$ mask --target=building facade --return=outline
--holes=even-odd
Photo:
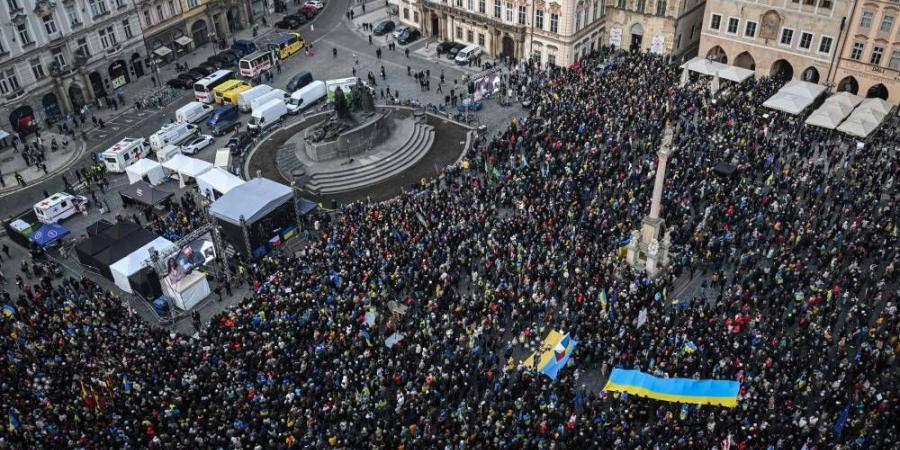
[[[180,0],[134,0],[141,26],[144,41],[148,52],[153,54],[153,58],[157,59],[163,62],[170,60],[179,54],[190,50],[192,39],[187,36],[185,22],[182,13],[182,5]]]
[[[900,0],[867,0],[857,2],[853,12],[847,24],[846,40],[841,45],[838,67],[832,79],[839,91],[848,91],[862,96],[883,98],[895,104],[900,104],[900,22]]]
[[[6,0],[0,10],[0,64],[0,115],[14,131],[26,130],[34,120],[42,124],[58,120],[100,97],[113,97],[117,89],[146,74],[144,62],[145,51],[142,41],[141,28],[131,0]]]
[[[852,12],[854,0],[708,0],[704,17],[699,53],[710,59],[754,70],[758,76],[780,76],[790,80],[796,78],[815,83],[828,84],[833,75],[840,46],[846,34],[844,24]]]
[[[700,32],[706,0],[609,0],[606,16],[606,25],[609,32],[606,44],[634,51],[646,51],[659,54],[671,54],[674,59],[683,60],[696,54],[700,39]]]
[[[563,66],[572,64],[581,56],[587,54],[602,43],[603,15],[604,5],[603,0],[400,0],[396,3],[400,22],[418,28],[425,37],[467,44],[478,44],[490,58],[520,61],[529,57],[542,65],[550,64]]]

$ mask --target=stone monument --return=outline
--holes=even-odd
[[[632,231],[630,241],[627,247],[626,258],[629,264],[638,269],[645,269],[649,276],[654,277],[668,267],[669,257],[668,253],[671,245],[671,238],[668,231],[663,237],[664,221],[660,216],[661,203],[665,180],[667,161],[672,152],[672,144],[674,133],[673,129],[667,126],[664,132],[660,149],[657,154],[659,159],[655,177],[655,181],[650,210],[649,214],[642,220],[641,229]]]
[[[376,110],[373,94],[369,87],[358,82],[350,87],[348,95],[339,87],[334,91],[334,109],[331,115],[318,125],[309,128],[305,133],[305,152],[310,159],[318,161],[352,156],[370,150],[373,144],[383,140],[390,134],[391,128],[384,120],[388,115]]]

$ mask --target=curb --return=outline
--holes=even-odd
[[[68,171],[72,163],[80,158],[85,152],[87,148],[87,143],[81,140],[81,148],[72,152],[72,155],[61,166],[38,179],[34,182],[22,187],[17,187],[14,189],[0,190],[0,199],[9,196],[38,185],[42,184],[62,172]]]

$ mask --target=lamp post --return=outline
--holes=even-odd
[[[217,56],[217,48],[218,46],[216,40],[216,36],[215,32],[210,32],[208,36],[212,45],[213,51],[213,56]]]

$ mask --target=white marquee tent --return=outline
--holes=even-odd
[[[129,278],[145,267],[145,263],[150,255],[150,248],[162,252],[170,248],[174,245],[172,242],[162,237],[157,237],[156,239],[135,250],[134,252],[110,265],[110,270],[115,284],[124,291],[130,293],[134,293]]]
[[[741,83],[754,75],[754,71],[735,66],[727,66],[718,72],[718,76],[724,79],[735,82]]]
[[[209,170],[213,167],[211,163],[198,159],[189,157],[182,154],[177,154],[161,164],[164,167],[178,174],[181,186],[184,187],[188,178],[196,178]]]
[[[697,56],[686,62],[680,68],[705,75],[712,76],[730,66],[718,62],[709,60],[701,56]]]
[[[827,98],[821,107],[814,111],[804,123],[828,129],[835,129],[853,110],[859,103],[863,101],[863,98],[846,92],[841,92]]]
[[[792,80],[785,85],[775,94],[764,102],[762,106],[772,109],[785,112],[792,115],[796,115],[800,113],[808,107],[826,90],[825,86],[815,84],[798,80]]]
[[[837,127],[838,131],[860,138],[865,138],[874,131],[875,131],[884,119],[890,113],[892,106],[888,102],[881,99],[873,98],[869,98],[862,101],[846,121]]]
[[[197,177],[197,187],[200,194],[206,196],[208,192],[211,196],[210,200],[214,201],[219,197],[227,193],[232,189],[245,183],[243,179],[219,167],[215,167],[210,170]]]
[[[165,170],[161,164],[156,161],[145,158],[141,158],[133,164],[125,169],[130,184],[134,184],[143,179],[152,185],[159,185],[164,181],[167,175]]]

